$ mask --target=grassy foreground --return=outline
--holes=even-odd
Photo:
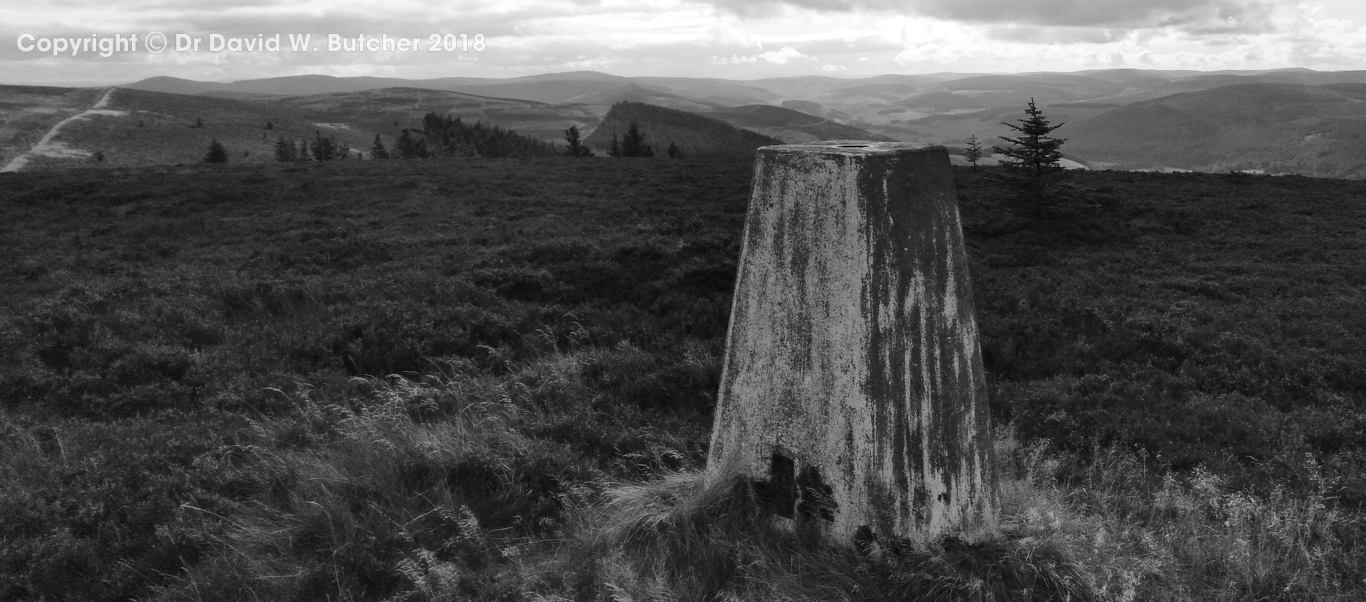
[[[1366,416],[1362,300],[1366,183],[1186,174],[1080,173],[1063,208],[1038,220],[1012,215],[993,186],[969,171],[960,172],[959,189],[1002,459],[1006,528],[1001,540],[979,545],[948,541],[898,552],[834,550],[752,514],[744,489],[700,487],[750,169],[722,161],[569,160],[392,162],[1,175],[0,296],[0,600],[886,599],[917,595],[926,599],[1351,600],[1366,595]]]

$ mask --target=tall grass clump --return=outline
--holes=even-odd
[[[1067,550],[1052,538],[1033,532],[1007,530],[995,539],[970,543],[951,536],[932,542],[888,541],[859,546],[830,541],[817,525],[767,515],[750,482],[740,477],[707,479],[703,472],[675,472],[648,483],[619,485],[606,491],[603,504],[582,510],[572,536],[553,559],[527,578],[540,600],[738,600],[755,601],[820,600],[1093,600],[1089,579],[1069,557]]]
[[[1263,494],[1232,489],[1218,476],[1201,468],[1186,472],[1176,472],[1142,453],[1110,447],[1094,449],[1085,461],[1075,454],[1055,451],[1046,439],[1023,446],[1009,434],[998,442],[998,457],[1003,458],[1003,510],[1011,529],[1052,533],[1052,538],[1080,564],[1101,600],[1353,600],[1366,598],[1366,532],[1360,518],[1332,507],[1325,498],[1329,485],[1319,478],[1312,487],[1294,491],[1280,485]],[[1315,474],[1312,462],[1306,463],[1305,473]]]
[[[1333,507],[1322,479],[1306,490],[1239,491],[1204,469],[1180,472],[1139,452],[1099,447],[1084,455],[1055,448],[1047,439],[1021,444],[1010,427],[998,430],[1002,530],[994,538],[969,543],[952,537],[931,541],[830,542],[818,524],[773,517],[748,480],[718,475],[711,479],[684,458],[682,470],[668,469],[668,436],[658,433],[654,447],[594,459],[593,449],[630,422],[604,423],[591,384],[601,366],[632,365],[631,349],[582,348],[546,354],[493,377],[454,363],[422,378],[363,379],[369,394],[348,404],[318,402],[306,386],[290,395],[294,415],[254,420],[255,444],[226,445],[196,459],[196,469],[218,480],[208,488],[227,498],[183,503],[165,531],[183,540],[172,548],[200,554],[154,600],[235,600],[239,599],[534,600],[1348,600],[1366,592],[1366,552],[1361,521]],[[646,436],[638,433],[615,441],[625,445]]]
[[[176,521],[212,521],[222,527],[204,540],[208,558],[188,568],[175,582],[158,590],[157,600],[370,600],[500,600],[517,598],[516,562],[526,548],[558,535],[561,509],[576,483],[591,482],[598,474],[593,467],[558,443],[527,438],[516,430],[525,417],[517,405],[518,387],[499,380],[456,373],[413,380],[397,376],[368,380],[371,395],[350,405],[317,403],[306,388],[294,396],[295,415],[255,421],[262,445],[227,448],[201,458],[219,475],[218,489],[235,499],[229,516],[188,502],[180,507]]]
[[[600,505],[580,508],[566,541],[551,559],[523,577],[537,600],[1088,600],[1127,602],[1139,600],[1356,600],[1366,591],[1366,553],[1361,522],[1325,504],[1325,486],[1293,493],[1283,488],[1264,495],[1232,490],[1207,470],[1179,473],[1156,466],[1141,454],[1112,448],[1093,450],[1094,461],[1054,449],[1047,440],[1022,446],[1009,428],[1000,430],[997,445],[1002,464],[1002,529],[997,538],[972,544],[955,539],[865,547],[834,544],[822,538],[817,527],[766,516],[745,480],[716,478],[708,485],[703,472],[674,472],[645,483],[624,484],[606,489]]]

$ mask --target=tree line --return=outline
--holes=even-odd
[[[344,160],[350,158],[351,150],[345,142],[338,142],[330,136],[324,138],[320,132],[315,132],[315,140],[297,143],[293,140],[286,141],[283,136],[278,137],[275,147],[275,159],[280,162]]]
[[[392,147],[386,146],[381,136],[377,133],[369,153],[369,159],[418,159],[436,157],[525,157],[558,155],[562,153],[556,146],[495,125],[487,125],[480,122],[468,123],[457,117],[444,116],[430,112],[423,116],[422,128],[404,128]],[[279,135],[274,147],[275,160],[279,162],[322,161],[343,160],[353,158],[365,158],[365,153],[351,150],[347,143],[315,131],[315,139],[298,141]],[[228,153],[221,143],[214,138],[204,159],[205,163],[227,163]],[[266,129],[273,129],[273,124],[268,124]]]
[[[429,113],[423,116],[422,129],[404,129],[396,141],[392,151],[384,146],[381,137],[377,134],[371,152],[372,158],[382,159],[389,158],[411,159],[434,157],[521,157],[550,156],[560,154],[556,146],[496,125],[487,125],[477,121],[472,124],[464,122],[461,118]]]

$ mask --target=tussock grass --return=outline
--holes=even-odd
[[[998,538],[972,545],[950,538],[925,545],[906,544],[902,549],[861,550],[824,541],[815,530],[762,516],[747,484],[718,478],[708,487],[701,472],[676,472],[645,483],[624,484],[605,491],[603,504],[582,509],[570,540],[532,581],[540,600],[1178,600],[1354,600],[1366,593],[1366,556],[1361,520],[1325,505],[1326,484],[1293,493],[1282,488],[1266,496],[1231,490],[1216,476],[1200,469],[1185,477],[1153,466],[1145,456],[1112,448],[1095,450],[1090,463],[1052,448],[1047,440],[1022,446],[1012,429],[1002,429],[996,443],[1002,463],[1002,530]]]
[[[156,592],[156,600],[326,599],[379,599],[394,600],[517,599],[522,559],[542,554],[561,534],[566,508],[596,496],[593,484],[604,477],[603,469],[567,443],[524,435],[559,428],[582,437],[604,427],[591,421],[601,413],[585,393],[584,367],[631,357],[631,350],[584,349],[513,364],[502,376],[489,376],[457,361],[435,366],[432,376],[356,379],[370,392],[349,404],[323,403],[305,385],[277,395],[288,396],[296,411],[286,417],[262,417],[252,422],[259,444],[225,447],[200,459],[218,476],[215,488],[237,499],[224,511],[191,503],[180,506],[175,522],[192,526],[211,556]]]
[[[536,579],[541,599],[568,600],[1056,600],[1092,600],[1091,581],[1063,545],[1069,540],[1053,535],[1057,528],[1019,523],[992,540],[970,543],[953,538],[919,544],[906,540],[862,547],[827,540],[816,526],[765,516],[750,484],[743,479],[694,472],[676,472],[650,482],[620,485],[606,491],[603,504],[583,509],[573,537]]]
[[[996,445],[1001,464],[1002,532],[988,541],[889,542],[864,548],[827,541],[813,525],[765,516],[746,481],[718,476],[709,480],[695,465],[671,471],[659,458],[629,466],[617,460],[594,463],[565,443],[527,435],[562,426],[582,436],[594,428],[589,418],[598,413],[586,382],[595,365],[631,361],[633,350],[582,347],[515,364],[502,376],[490,376],[454,362],[423,378],[363,379],[368,394],[346,405],[320,402],[305,385],[288,394],[294,414],[253,420],[254,442],[223,446],[194,460],[224,496],[183,503],[162,531],[180,553],[199,554],[149,598],[155,600],[836,600],[1353,600],[1366,592],[1366,549],[1360,518],[1329,503],[1327,482],[1308,489],[1275,488],[1268,494],[1237,490],[1209,471],[1176,472],[1140,453],[1101,447],[1084,456],[1059,450],[1046,440],[1022,443],[1011,428],[999,429]],[[11,480],[63,461],[52,432],[9,430],[4,446],[25,456],[6,471]]]
[[[1079,564],[1101,600],[1354,600],[1366,595],[1366,531],[1359,515],[1334,508],[1325,500],[1330,485],[1319,479],[1313,487],[1294,491],[1278,485],[1267,495],[1232,489],[1216,474],[1200,469],[1184,474],[1171,471],[1142,453],[1113,448],[1096,448],[1085,462],[1072,453],[1059,453],[1044,439],[1023,447],[1010,433],[998,441],[998,456],[1004,460],[1003,507],[1008,529],[1051,538]],[[1312,460],[1306,460],[1305,472],[1314,473]]]

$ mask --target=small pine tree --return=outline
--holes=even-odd
[[[214,138],[212,140],[204,160],[205,163],[228,163],[228,154],[224,146]]]
[[[404,129],[400,135],[396,143],[397,156],[404,159],[426,158],[429,154],[425,139],[418,139],[414,137],[410,129]]]
[[[273,122],[269,121],[268,120],[264,128],[264,129],[269,130],[273,130],[274,128]]]
[[[327,138],[322,137],[320,131],[315,131],[315,139],[311,149],[315,161],[325,161],[336,160],[338,153],[338,148],[334,140],[329,137]]]
[[[1009,148],[993,147],[993,153],[1000,155],[1006,183],[1018,189],[1027,200],[1031,202],[1036,210],[1048,202],[1048,185],[1059,178],[1064,169],[1059,162],[1062,157],[1059,149],[1065,139],[1052,138],[1050,134],[1064,124],[1051,125],[1031,98],[1025,111],[1029,118],[1018,120],[1019,125],[1002,123],[1021,135],[1017,137],[999,137],[1012,144]]]
[[[198,128],[202,128],[204,127],[204,123],[202,119],[203,118],[197,118],[194,127]]]
[[[629,122],[627,134],[623,137],[620,150],[621,156],[628,157],[640,157],[653,156],[653,153],[645,143],[646,135],[640,131],[638,124],[633,120]]]
[[[374,142],[372,146],[371,155],[371,159],[386,159],[391,158],[386,147],[385,147],[379,134],[376,134]]]
[[[105,155],[102,150],[98,150],[94,153],[93,157],[96,162],[102,164],[105,160]]]
[[[297,154],[297,161],[309,161],[314,159],[310,155],[309,148],[309,144],[307,141],[303,141],[298,145]]]
[[[277,138],[275,146],[275,160],[278,162],[293,162],[297,160],[297,151],[292,142],[286,142],[282,135]]]
[[[592,156],[592,152],[588,147],[584,145],[577,126],[572,126],[565,131],[565,138],[568,145],[567,155],[572,156]]]
[[[609,156],[614,157],[621,157],[622,155],[621,149],[618,140],[618,135],[614,132],[611,139],[608,152]]]
[[[683,152],[677,147],[675,143],[671,141],[669,146],[667,150],[667,153],[670,158],[682,158]]]
[[[978,163],[981,157],[982,151],[982,147],[977,137],[973,135],[967,140],[968,144],[964,151],[964,157],[971,165],[973,170],[976,171],[978,167]]]

